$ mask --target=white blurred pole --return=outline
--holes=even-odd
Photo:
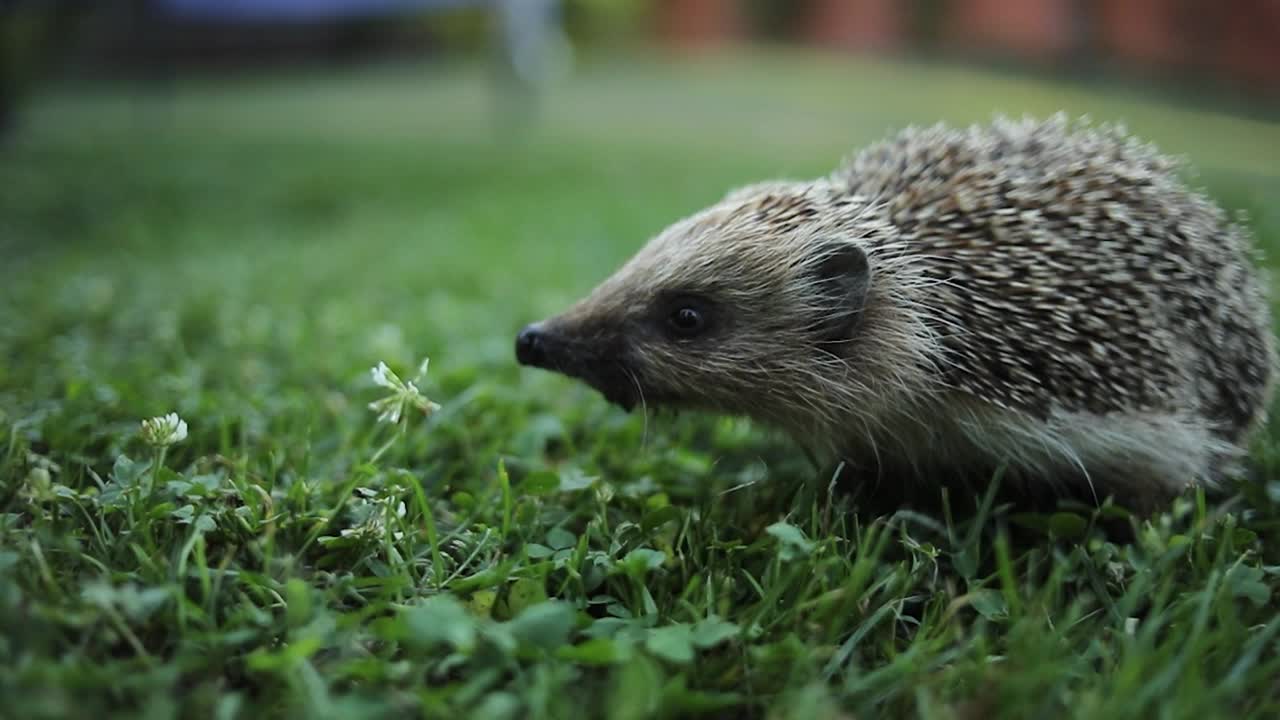
[[[569,70],[572,62],[570,48],[560,24],[560,9],[558,0],[495,0],[498,17],[498,29],[502,39],[502,45],[511,69],[521,83],[530,87],[538,87],[565,75]]]

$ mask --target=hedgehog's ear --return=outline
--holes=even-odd
[[[862,248],[850,242],[831,241],[823,250],[823,257],[813,270],[822,308],[817,329],[822,340],[830,342],[841,342],[852,338],[860,325],[870,284],[870,269],[866,255]]]

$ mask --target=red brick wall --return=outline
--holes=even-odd
[[[1186,62],[1190,49],[1178,27],[1177,0],[1096,0],[1097,15],[1093,20],[1100,48],[1109,55],[1146,64],[1158,65],[1163,64],[1176,65]]]
[[[737,36],[741,25],[738,2],[734,0],[657,0],[657,21],[659,37],[667,44],[687,49],[720,44]]]
[[[1071,0],[952,0],[947,6],[947,26],[943,34],[949,44],[968,49],[1010,51],[1030,57],[1051,57],[1069,50],[1073,44],[1071,8]]]
[[[904,30],[904,3],[893,0],[810,0],[808,13],[803,26],[805,39],[817,45],[862,50],[889,50],[895,48],[901,43]]]
[[[1280,0],[1007,0],[942,0],[941,41],[947,46],[972,52],[999,54],[1031,60],[1070,60],[1072,51],[1085,50],[1079,30],[1088,29],[1101,58],[1167,74],[1193,69],[1257,92],[1280,96]],[[797,0],[795,8],[804,12],[797,29],[800,40],[818,45],[862,50],[890,50],[910,43],[916,0]],[[743,0],[655,0],[660,37],[670,45],[687,48],[719,44],[744,37]]]
[[[1280,95],[1280,0],[1236,0],[1230,4],[1231,10],[1221,13],[1217,52],[1213,53],[1218,68],[1238,82],[1250,88]]]

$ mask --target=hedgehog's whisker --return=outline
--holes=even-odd
[[[635,387],[640,404],[643,417],[642,436],[642,450],[647,448],[649,412],[647,405],[642,386],[633,371],[618,362],[618,367],[628,378]]]

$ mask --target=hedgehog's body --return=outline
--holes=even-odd
[[[864,471],[929,481],[959,470],[989,473],[1003,466],[1025,483],[1082,487],[1143,502],[1192,483],[1213,483],[1242,455],[1247,435],[1262,420],[1272,381],[1274,354],[1265,292],[1251,265],[1248,235],[1205,198],[1185,188],[1168,159],[1112,130],[1077,129],[1060,118],[1044,123],[1002,121],[965,131],[911,130],[865,151],[827,179],[753,185],[667,230],[574,309],[522,335],[521,359],[582,377],[617,402],[673,404],[745,414],[781,425],[807,444],[836,452]]]

